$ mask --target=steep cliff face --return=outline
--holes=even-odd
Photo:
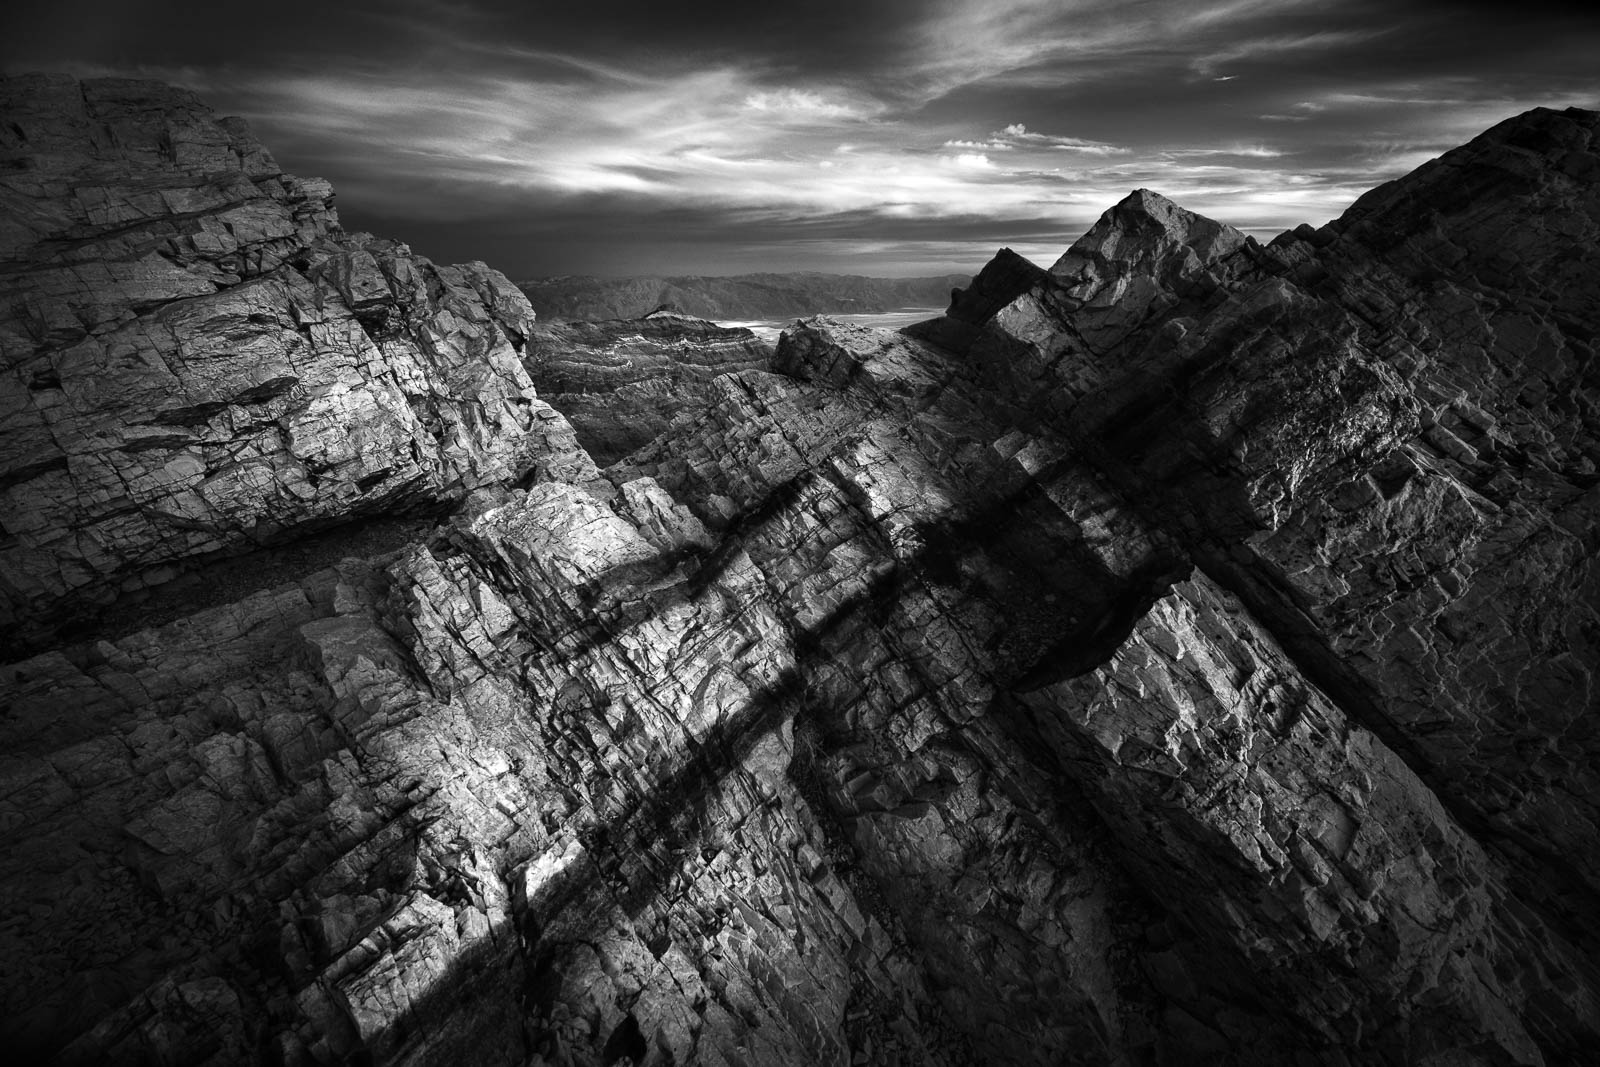
[[[4,1033],[10,1047],[63,1062],[280,1063],[1579,1064],[1600,1041],[1596,853],[1596,370],[1600,115],[1526,114],[1357,203],[1339,222],[1262,244],[1142,190],[1112,209],[1047,272],[1005,252],[938,319],[898,334],[815,320],[786,332],[771,363],[705,379],[654,438],[597,472],[562,417],[523,391],[543,430],[463,420],[523,459],[433,484],[467,499],[430,531],[160,625],[56,645],[1,669]],[[587,389],[598,419],[636,418],[624,366],[574,349],[542,365]],[[121,85],[118,107],[227,132],[186,97]],[[51,118],[16,158],[83,155],[104,132]],[[408,333],[355,366],[350,393],[374,386],[429,344]],[[476,322],[517,353],[487,282],[483,318],[400,302],[403,320]],[[161,323],[243,281],[128,310]],[[114,165],[156,189],[175,172],[160,152]],[[95,365],[60,362],[59,393],[88,397]],[[375,247],[324,227],[304,247]],[[65,93],[66,82],[9,87],[23,101]],[[31,439],[28,420],[6,421],[6,455]],[[326,514],[360,514],[368,498],[332,495]],[[323,305],[362,319],[336,284]],[[39,184],[37,213],[69,213]],[[36,252],[28,286],[59,268]],[[460,367],[499,366],[488,346]],[[479,404],[493,384],[446,395]]]
[[[536,323],[530,330],[525,362],[540,396],[567,417],[577,431],[580,443],[598,463],[609,464],[657,437],[681,410],[706,403],[708,382],[723,373],[768,367],[771,348],[746,328],[724,328],[665,308],[636,319],[598,322]]]
[[[500,275],[480,264],[440,268],[395,242],[339,232],[328,183],[288,177],[237,120],[216,120],[190,93],[140,82],[26,77],[3,82],[0,152],[5,224],[0,233],[0,339],[8,370],[0,380],[0,413],[7,429],[0,455],[0,630],[18,640],[43,615],[56,619],[125,590],[169,579],[185,560],[277,541],[361,515],[436,507],[544,464],[572,470],[592,465],[548,406],[538,400],[519,358],[533,317],[524,297]]]

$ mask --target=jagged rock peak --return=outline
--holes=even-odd
[[[1357,223],[1400,222],[1396,214],[1413,215],[1424,207],[1446,216],[1493,203],[1497,197],[1510,196],[1526,199],[1554,186],[1573,191],[1592,189],[1600,170],[1600,154],[1596,154],[1596,128],[1600,112],[1573,107],[1561,111],[1540,107],[1503,121],[1469,142],[1448,151],[1402,178],[1378,186],[1359,197],[1340,221],[1345,227]]]
[[[1044,279],[1047,272],[1006,246],[1000,249],[965,289],[953,289],[951,303],[946,313],[949,317],[974,325],[987,321],[997,311]]]
[[[1596,188],[1600,186],[1600,112],[1575,108],[1562,111],[1540,108],[1502,122],[1470,142],[1443,154],[1403,179],[1383,185],[1362,196],[1330,229],[1344,241],[1389,256],[1406,275],[1425,283],[1452,276],[1472,279],[1474,285],[1550,301],[1561,314],[1593,322],[1600,318],[1600,290],[1581,282],[1582,266],[1573,251],[1600,241],[1595,225]]]
[[[1246,245],[1247,236],[1235,228],[1184,209],[1167,198],[1148,189],[1138,189],[1107,211],[1051,268],[1052,274],[1079,288],[1079,295],[1090,296],[1109,278],[1139,274],[1166,281],[1197,276]]]

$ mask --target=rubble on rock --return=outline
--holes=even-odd
[[[1600,665],[1596,364],[1600,114],[1533,111],[1367,196],[1338,222],[1262,244],[1142,190],[1114,207],[1047,272],[1004,252],[939,319],[896,334],[817,319],[788,330],[768,366],[724,348],[731,374],[641,364],[637,373],[697,382],[644,445],[605,429],[645,415],[625,367],[572,350],[542,364],[551,379],[603,386],[583,416],[617,461],[597,472],[564,418],[529,389],[530,327],[486,268],[437,268],[385,243],[339,234],[321,197],[299,200],[241,128],[148,83],[7,82],[24,135],[0,188],[33,234],[7,237],[22,295],[6,309],[8,498],[7,590],[28,627],[72,596],[196,553],[245,544],[258,514],[284,539],[331,519],[461,500],[431,531],[137,632],[90,634],[1,668],[6,915],[1,983],[9,1047],[62,1062],[273,1063],[1563,1064],[1600,1043],[1594,672]],[[215,483],[239,486],[223,534],[123,512],[87,471],[170,467],[188,449],[164,501]],[[218,254],[187,245],[239,204],[302,229],[261,240],[250,276],[219,280]],[[371,430],[297,496],[318,401]],[[175,397],[219,407],[172,439],[127,451]],[[63,354],[159,352],[168,385]],[[110,202],[145,204],[131,224],[89,219],[91,171]],[[184,205],[214,175],[231,175],[230,207]],[[299,383],[265,399],[244,395],[264,373]],[[363,486],[398,446],[412,466]],[[317,307],[321,333],[284,325]]]

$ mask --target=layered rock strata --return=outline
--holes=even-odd
[[[537,397],[520,359],[534,317],[521,292],[483,264],[438,267],[398,243],[340,231],[327,182],[287,177],[238,120],[217,120],[189,93],[148,83],[31,76],[0,82],[3,229],[0,233],[0,340],[7,368],[0,380],[0,414],[6,429],[0,452],[0,631],[20,641],[33,622],[171,578],[187,560],[274,542],[363,515],[433,508],[459,499],[474,487],[516,479],[540,464],[570,472],[592,465],[560,418]]]
[[[772,350],[747,328],[726,328],[667,309],[658,309],[638,319],[597,322],[537,323],[530,329],[525,364],[541,398],[563,413],[573,426],[583,447],[602,465],[616,461],[662,433],[681,410],[706,403],[708,382],[723,373],[768,367]]]
[[[787,331],[770,366],[715,376],[657,437],[597,474],[554,411],[545,438],[429,533],[143,631],[63,644],[2,669],[5,1038],[26,1056],[60,1062],[670,1064],[1580,1064],[1600,1039],[1594,870],[1595,497],[1597,114],[1534,111],[1359,201],[1340,222],[1261,244],[1144,191],[1117,205],[1047,273],[1004,253],[939,320],[900,335],[816,320]]]
[[[817,314],[883,313],[909,307],[939,308],[948,300],[952,288],[969,284],[965,275],[949,275],[915,278],[886,278],[801,272],[740,275],[607,278],[571,276],[525,280],[518,283],[544,321],[597,321],[637,318],[667,304],[690,316],[714,320],[789,319]]]

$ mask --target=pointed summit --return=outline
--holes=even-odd
[[[1211,272],[1211,268],[1243,246],[1248,239],[1240,230],[1183,208],[1157,192],[1139,188],[1106,212],[1052,267],[1050,272],[1075,289],[1074,295],[1089,301],[1115,278],[1138,275],[1156,278],[1174,288]]]
[[[1047,272],[1009,248],[1001,248],[994,257],[973,279],[969,287],[953,289],[951,303],[946,315],[975,326],[985,322],[999,310],[1043,280]]]

